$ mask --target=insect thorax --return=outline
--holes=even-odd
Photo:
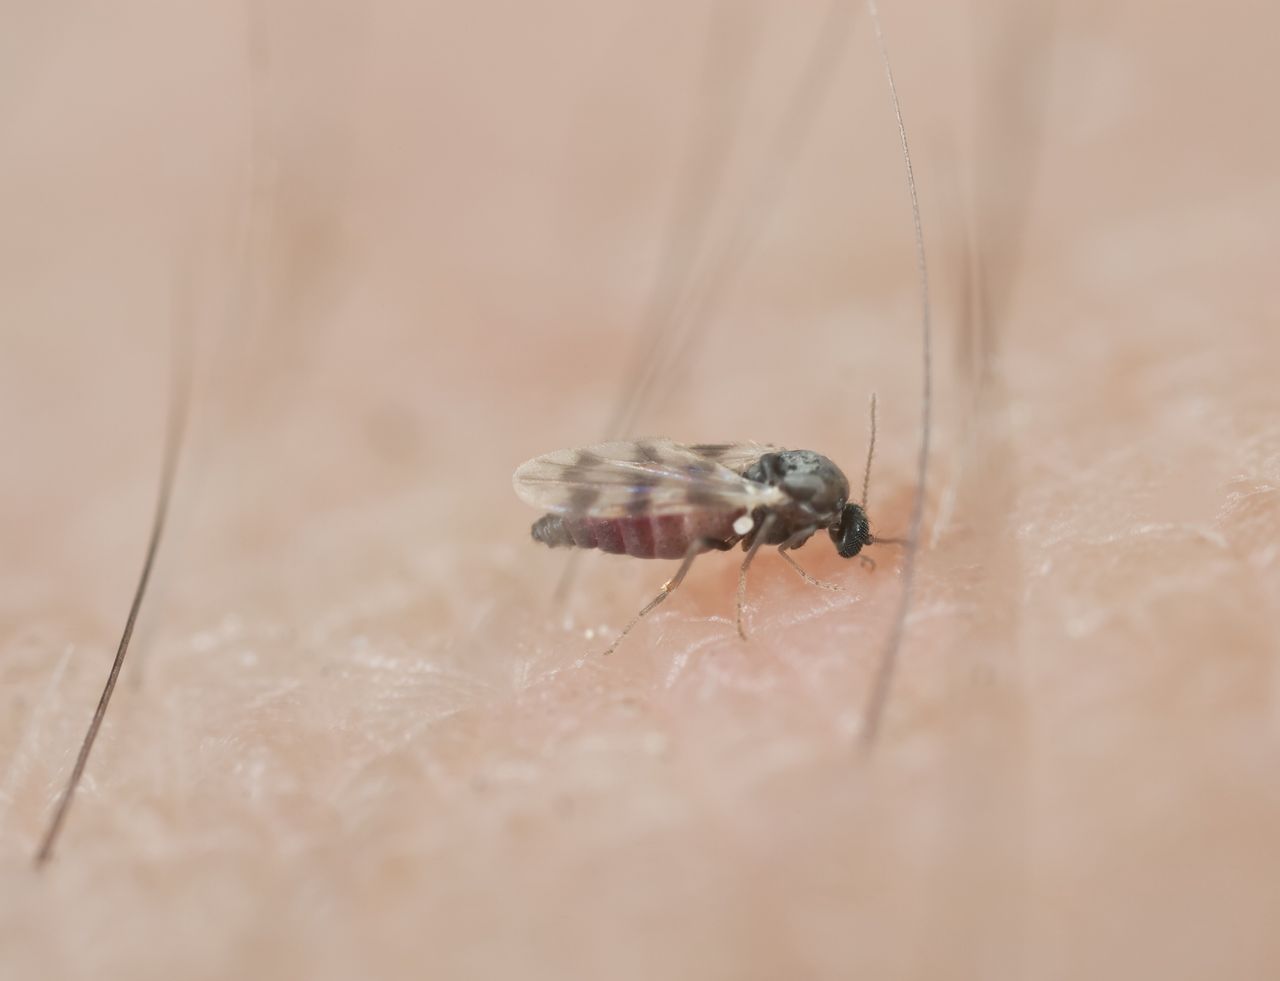
[[[763,455],[743,473],[744,478],[783,490],[787,502],[768,508],[775,516],[764,544],[779,544],[806,529],[815,530],[831,526],[837,521],[848,498],[849,487],[846,475],[828,458],[810,450],[787,450]]]

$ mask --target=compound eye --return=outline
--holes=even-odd
[[[861,542],[866,543],[870,537],[869,523],[865,515],[859,514],[855,522],[855,533],[857,537]]]
[[[856,556],[870,539],[869,524],[861,507],[855,504],[849,504],[844,508],[839,524],[830,528],[829,532],[838,552],[842,557],[849,558]]]
[[[845,534],[846,535],[840,535],[833,530],[832,537],[835,542],[838,554],[844,558],[851,558],[855,556],[860,552],[863,543],[859,538]]]

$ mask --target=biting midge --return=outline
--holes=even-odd
[[[746,554],[740,569],[736,623],[745,640],[742,614],[747,570],[760,546],[774,546],[807,582],[828,589],[840,588],[811,577],[786,553],[805,544],[815,533],[826,529],[840,556],[852,559],[867,545],[894,540],[873,537],[866,512],[866,478],[861,502],[851,501],[849,480],[832,460],[815,452],[748,443],[683,445],[664,439],[607,442],[582,450],[556,451],[519,466],[514,476],[515,492],[527,503],[549,511],[532,525],[532,538],[550,547],[572,547],[647,558],[682,559],[676,573],[628,625],[605,653],[609,653],[634,625],[680,585],[698,553],[742,546]],[[874,445],[875,403],[872,399],[872,438],[867,460],[868,477]]]

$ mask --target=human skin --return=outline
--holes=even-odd
[[[895,3],[886,24],[917,161],[937,320],[933,446],[915,593],[883,728],[869,752],[858,737],[903,586],[901,550],[874,546],[875,571],[839,559],[821,534],[796,557],[842,592],[814,590],[766,551],[751,570],[746,644],[731,626],[738,553],[700,557],[685,585],[606,660],[598,652],[672,571],[672,564],[589,555],[562,612],[550,600],[566,556],[534,545],[509,475],[528,456],[597,440],[633,365],[630,352],[696,121],[708,9],[684,4],[332,8],[271,3],[240,10],[209,3],[30,12],[2,43],[0,442],[7,454],[0,494],[0,974],[5,977],[1264,978],[1280,971],[1280,679],[1276,636],[1280,590],[1280,312],[1272,289],[1279,210],[1272,9],[1124,4],[1099,17],[1063,11],[1038,35],[1010,12]],[[680,371],[664,381],[637,430],[694,442],[744,438],[820,450],[860,482],[868,395],[877,390],[882,413],[869,510],[876,532],[904,535],[914,495],[920,412],[920,343],[910,215],[892,116],[864,18],[783,187]],[[155,493],[175,326],[192,338],[192,409],[168,534],[125,676],[52,863],[36,872],[30,861],[106,673],[140,563]],[[722,238],[744,206],[818,22],[769,7],[724,58],[747,52],[750,87],[710,228]]]

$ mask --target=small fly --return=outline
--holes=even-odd
[[[849,482],[836,463],[816,452],[753,443],[681,444],[665,439],[613,441],[578,450],[560,450],[531,460],[517,468],[512,482],[519,498],[547,513],[532,525],[532,538],[548,546],[593,549],[640,558],[682,559],[676,573],[631,621],[604,653],[610,654],[635,625],[680,586],[697,555],[709,551],[727,551],[740,543],[746,553],[739,571],[736,617],[738,633],[745,640],[743,613],[748,569],[761,545],[771,545],[809,583],[827,589],[839,589],[806,573],[788,553],[825,528],[842,558],[853,558],[868,544],[901,542],[872,536],[865,507],[875,438],[875,398],[871,402],[871,436],[861,503],[851,501]]]

